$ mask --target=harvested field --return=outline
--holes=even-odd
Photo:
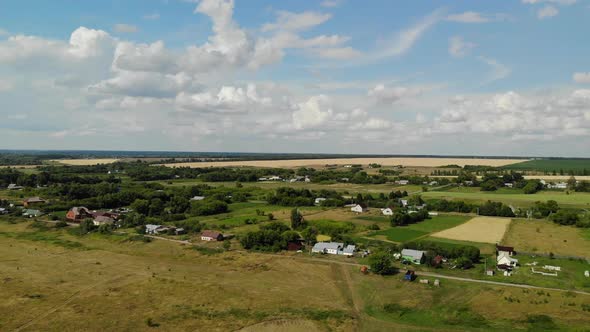
[[[103,164],[109,164],[118,161],[118,159],[59,159],[57,160],[51,160],[51,161],[62,164],[66,165],[77,166],[85,166]]]
[[[511,221],[511,218],[489,217],[476,217],[463,224],[431,235],[431,236],[441,238],[464,241],[487,243],[496,243],[501,241]]]
[[[307,320],[290,320],[278,319],[249,326],[244,328],[238,331],[247,332],[262,332],[269,331],[267,332],[281,331],[285,332],[296,331],[302,331],[304,330],[310,332],[318,331],[322,331],[315,322]]]
[[[353,158],[331,159],[309,159],[287,160],[263,160],[212,162],[198,162],[162,164],[169,167],[190,167],[194,168],[205,167],[243,166],[258,167],[291,167],[337,165],[350,165],[354,164],[367,165],[372,163],[376,163],[385,166],[397,166],[395,165],[434,167],[449,165],[457,165],[461,166],[468,165],[492,166],[497,167],[509,165],[526,161],[525,159],[492,159],[448,158]]]

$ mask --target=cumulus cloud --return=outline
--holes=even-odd
[[[330,99],[326,96],[320,95],[311,97],[305,102],[295,105],[295,110],[292,114],[292,119],[294,128],[299,130],[313,128],[317,127],[325,123],[331,117],[333,113]]]
[[[573,78],[574,82],[579,83],[590,83],[590,72],[577,72],[573,74]]]
[[[465,41],[462,37],[458,36],[454,36],[449,39],[449,48],[448,50],[450,55],[454,57],[462,57],[468,54],[471,50],[477,46],[475,43]]]
[[[549,5],[542,8],[537,11],[537,17],[540,19],[544,19],[553,17],[559,14],[559,10],[553,6]]]
[[[399,101],[404,98],[414,97],[420,94],[422,90],[418,88],[412,88],[400,86],[387,87],[381,83],[373,88],[368,91],[368,96],[376,100],[378,104],[393,104]]]
[[[209,91],[195,94],[190,94],[182,92],[176,96],[176,105],[182,110],[187,111],[210,112],[247,112],[251,109],[259,109],[272,103],[272,98],[260,96],[256,85],[250,83],[246,88],[230,86],[222,86],[217,93]]]

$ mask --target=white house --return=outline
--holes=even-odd
[[[509,188],[513,188],[513,183],[504,183],[504,186]]]
[[[409,184],[409,180],[398,180],[394,182],[397,184],[402,185],[407,185]]]
[[[327,200],[325,199],[327,198],[320,197],[318,198],[316,198],[315,201],[315,205],[321,205],[322,202]]]
[[[9,213],[7,209],[5,208],[0,208],[0,215],[4,214],[8,214]]]
[[[365,209],[359,204],[357,204],[351,208],[351,211],[357,213],[363,213]]]
[[[357,248],[353,245],[347,245],[345,248],[343,243],[335,242],[317,242],[313,247],[311,251],[314,253],[331,254],[336,255],[353,256],[354,252]]]
[[[567,183],[565,182],[557,182],[559,183],[555,183],[547,184],[547,188],[550,189],[567,189]]]
[[[205,197],[203,196],[195,196],[190,199],[192,201],[201,201],[205,199]]]
[[[518,259],[511,258],[508,252],[501,251],[498,253],[497,260],[497,265],[500,266],[506,266],[515,267],[518,263]]]
[[[145,233],[148,234],[158,234],[158,229],[162,228],[162,226],[160,225],[151,224],[147,224],[145,227]]]
[[[393,210],[390,208],[384,208],[386,209],[381,209],[383,215],[389,216],[393,215]]]
[[[403,207],[407,207],[408,205],[408,200],[405,200],[404,199],[400,200],[400,201]]]

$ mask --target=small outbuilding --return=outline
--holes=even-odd
[[[37,206],[42,205],[46,203],[46,200],[45,200],[40,197],[31,197],[24,200],[23,201],[23,206],[26,207]]]
[[[223,241],[224,238],[222,233],[216,231],[210,230],[206,230],[202,232],[201,236],[201,240],[204,241]]]
[[[425,258],[425,251],[416,250],[412,249],[403,249],[401,253],[401,257],[402,261],[407,262],[418,265],[423,263]]]

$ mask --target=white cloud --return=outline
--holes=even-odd
[[[475,43],[467,42],[460,36],[454,36],[449,39],[449,48],[448,50],[450,55],[454,57],[462,57],[468,54],[471,50],[477,46]]]
[[[579,83],[590,83],[590,72],[577,72],[573,74],[573,78],[574,82]]]
[[[292,114],[293,125],[295,129],[306,129],[318,127],[323,124],[331,117],[333,112],[331,106],[330,99],[323,95],[310,97],[306,102],[296,104],[295,110]]]
[[[547,3],[551,3],[559,5],[572,5],[576,3],[578,1],[576,0],[522,0],[522,3],[527,4],[532,4],[532,5],[536,4]]]
[[[124,71],[119,73],[116,77],[97,83],[88,87],[88,91],[92,94],[113,95],[141,96],[159,98],[170,98],[175,96],[182,91],[194,89],[192,79],[187,74],[181,73],[174,75],[151,72],[136,72]]]
[[[331,8],[337,7],[340,5],[341,1],[339,0],[325,0],[320,3],[320,4],[322,7]]]
[[[218,112],[248,112],[250,109],[255,110],[261,107],[269,106],[272,102],[271,97],[260,96],[257,86],[253,84],[249,84],[245,89],[241,87],[225,86],[221,87],[217,93],[207,92],[203,92],[195,94],[189,94],[182,91],[176,98],[176,103],[179,109],[186,111],[209,112],[213,113]]]
[[[486,23],[494,21],[501,21],[506,19],[508,15],[502,14],[498,14],[488,15],[476,12],[470,11],[461,13],[448,15],[446,18],[447,21],[462,23]]]
[[[148,20],[156,20],[160,19],[160,14],[156,12],[155,13],[143,15],[143,19]]]
[[[135,33],[139,31],[139,29],[137,26],[128,24],[120,23],[113,25],[113,31],[119,33]]]
[[[403,54],[410,50],[426,31],[433,27],[440,19],[443,11],[437,10],[424,18],[414,25],[398,33],[393,40],[384,41],[381,50],[371,56],[375,60],[398,56]]]
[[[312,51],[321,58],[330,59],[336,59],[340,60],[357,58],[363,54],[361,52],[351,47],[335,47],[333,48],[319,48]]]
[[[287,31],[302,31],[307,30],[328,21],[333,16],[330,14],[326,14],[308,11],[300,13],[294,13],[286,11],[278,11],[277,15],[278,15],[276,23],[269,23],[262,26],[262,31],[284,30]]]
[[[422,90],[418,88],[413,88],[398,86],[391,87],[387,87],[383,84],[379,84],[373,88],[368,91],[368,96],[376,100],[378,104],[394,104],[402,99],[410,97],[414,97],[420,94]]]
[[[558,9],[553,6],[549,5],[542,8],[537,11],[537,17],[540,19],[550,18],[555,16],[558,15],[559,11]]]
[[[9,35],[9,32],[7,30],[0,28],[0,37]]]
[[[510,68],[494,59],[482,56],[479,56],[478,59],[489,66],[491,68],[491,72],[489,73],[487,78],[485,79],[484,84],[490,83],[494,81],[500,80],[507,77],[512,73]]]

